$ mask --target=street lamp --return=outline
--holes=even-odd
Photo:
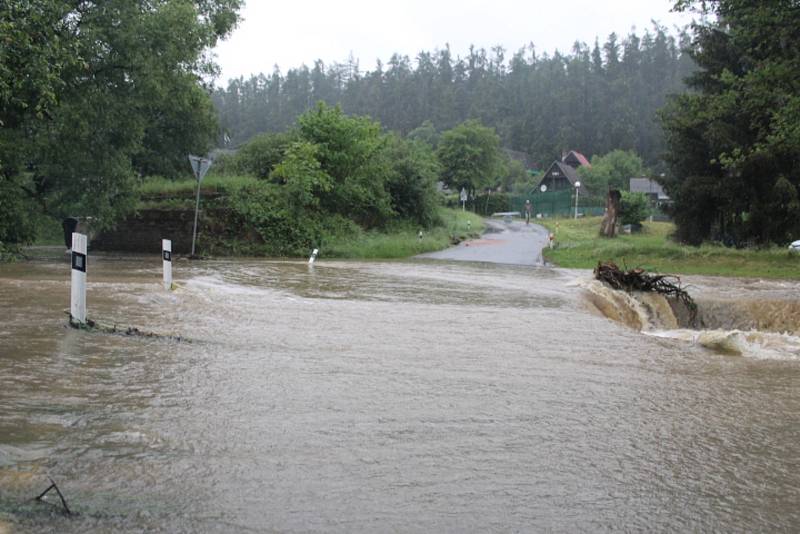
[[[575,188],[575,219],[579,218],[578,217],[578,205],[579,189],[581,185],[580,181],[576,181],[574,184]]]

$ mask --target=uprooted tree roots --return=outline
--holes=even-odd
[[[686,290],[682,288],[680,278],[672,275],[649,274],[644,270],[639,268],[627,270],[622,270],[612,262],[599,262],[594,271],[595,278],[607,284],[614,289],[628,291],[656,292],[676,299],[684,304],[690,313],[690,319],[693,323],[697,315],[697,306]]]

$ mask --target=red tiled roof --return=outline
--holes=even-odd
[[[581,166],[584,166],[591,169],[591,165],[588,159],[582,154],[574,150],[573,150],[568,153],[574,155],[577,160],[579,161]]]

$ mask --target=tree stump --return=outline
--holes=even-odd
[[[604,237],[616,238],[617,228],[617,220],[620,213],[621,195],[620,190],[612,190],[608,192],[606,203],[606,211],[601,226],[600,234]]]

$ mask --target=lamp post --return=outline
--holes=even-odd
[[[574,183],[575,189],[575,214],[574,218],[577,219],[578,217],[578,207],[579,189],[581,184],[579,180]]]

